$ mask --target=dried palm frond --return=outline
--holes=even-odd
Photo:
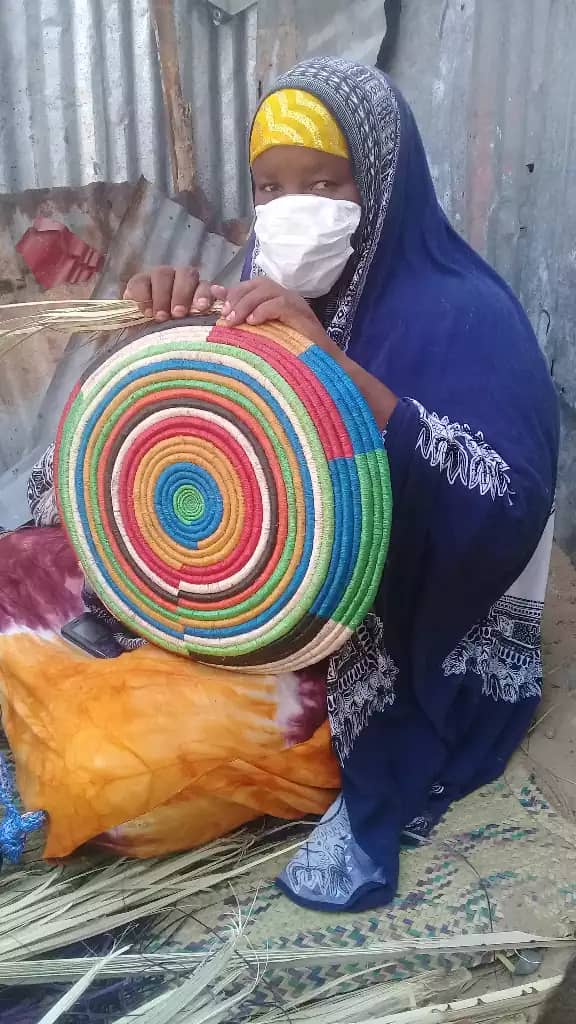
[[[346,965],[346,961],[356,962],[377,961],[376,969],[396,963],[409,955],[461,954],[532,948],[559,948],[576,946],[576,940],[551,938],[505,931],[489,937],[485,935],[463,935],[441,940],[408,940],[401,942],[375,944],[359,948],[329,947],[285,948],[278,950],[243,948],[239,951],[242,961],[254,965],[264,960],[277,967],[314,966],[325,963]],[[103,967],[101,958],[95,957],[40,959],[24,959],[25,950],[17,949],[22,955],[15,959],[15,952],[0,959],[0,984],[21,985],[69,982],[80,977],[87,967],[93,964],[100,964],[103,978],[127,977],[144,973],[154,975],[187,973],[206,958],[207,952],[162,952],[122,955]],[[63,928],[62,932],[53,938],[51,949],[68,943],[67,929]],[[141,907],[137,905],[134,921],[141,917]],[[228,876],[223,872],[220,880],[225,881]],[[118,896],[118,891],[112,891],[113,899]],[[87,937],[97,933],[91,929]],[[124,919],[121,924],[132,923]],[[0,927],[0,935],[5,931]]]
[[[111,961],[117,956],[121,954],[124,950],[113,951],[99,963],[95,964],[81,976],[78,980],[57,1002],[54,1006],[44,1014],[38,1024],[54,1024],[65,1013],[72,1007],[89,987],[98,975],[105,964]]]
[[[382,983],[341,995],[333,995],[333,987],[356,980],[367,972],[344,974],[315,992],[283,1004],[269,1012],[255,1011],[247,1019],[254,1024],[280,1024],[288,1019],[293,1024],[393,1024],[452,1024],[459,1021],[474,1022],[496,1020],[541,1004],[561,981],[561,976],[462,999],[430,1004],[429,999],[460,993],[472,978],[470,972],[462,968],[448,972],[430,971],[404,981]],[[239,989],[237,981],[251,969],[244,953],[238,958],[237,939],[231,939],[217,952],[204,955],[204,961],[185,982],[175,985],[173,979],[163,992],[112,1023],[114,1024],[204,1024],[231,1020],[230,1011],[241,1004],[257,989],[267,956],[254,963],[254,977]],[[109,962],[94,964],[90,973],[109,974],[110,958],[104,958]],[[294,950],[294,962],[298,961],[298,952]]]
[[[280,950],[260,949],[238,945],[238,956],[244,964],[255,966],[264,961],[276,967],[311,967],[324,964],[345,966],[347,962],[355,963],[376,961],[375,965],[367,968],[366,973],[397,963],[409,956],[433,955],[454,953],[460,955],[532,948],[568,948],[576,946],[576,939],[551,938],[516,932],[469,934],[432,940],[409,940],[365,945],[360,948],[335,946],[296,948],[285,947]],[[188,973],[205,960],[210,952],[161,951],[147,954],[132,953],[118,956],[105,964],[103,958],[91,957],[32,959],[8,956],[0,958],[0,985],[22,985],[71,982],[81,977],[88,967],[98,965],[103,978],[119,978],[145,974],[152,976]],[[55,948],[68,942],[65,928],[50,948]],[[110,895],[115,899],[118,895],[115,885]],[[224,871],[221,880],[227,880]],[[0,924],[0,935],[4,932]]]
[[[453,1022],[477,1022],[495,1020],[510,1016],[543,1003],[551,992],[562,982],[562,975],[548,979],[536,981],[520,986],[485,993],[481,995],[448,1003],[431,1005],[394,1014],[371,1017],[371,1024],[453,1024]],[[356,1018],[350,1017],[347,1024],[356,1024]]]
[[[232,1008],[245,1000],[258,983],[258,974],[245,986],[219,1001],[215,998],[235,984],[242,972],[232,963],[238,936],[234,936],[218,951],[214,953],[183,983],[164,992],[129,1013],[114,1021],[113,1024],[185,1024],[198,1024],[210,1020],[215,1024],[219,1021],[230,1021],[229,1013]]]
[[[76,300],[72,301],[32,302],[9,305],[0,305],[0,358],[26,339],[45,329],[67,331],[71,333],[107,333],[152,322],[151,318],[145,316],[136,303],[130,300]],[[198,316],[207,316],[222,311],[222,302],[215,302],[210,310],[198,312]]]
[[[93,871],[67,876],[56,869],[48,884],[44,874],[36,887],[29,879],[11,888],[11,900],[3,908],[0,917],[0,960],[22,959],[39,955],[160,913],[183,903],[188,897],[250,872],[269,860],[285,856],[300,844],[264,844],[247,831],[187,853],[167,859],[142,862],[117,861]]]
[[[361,1024],[366,1021],[372,1021],[375,1015],[403,1011],[424,1003],[431,998],[448,997],[460,993],[473,977],[467,969],[461,968],[447,973],[443,971],[431,971],[417,975],[405,981],[394,981],[371,985],[345,994],[334,995],[333,989],[367,974],[366,970],[344,975],[327,983],[313,993],[309,993],[283,1004],[281,1010],[274,1010],[258,1019],[258,1024],[283,1024],[288,1013],[291,1024],[345,1024],[352,1020]],[[381,969],[382,965],[378,965],[370,971]]]
[[[314,1004],[294,1014],[293,1008],[297,1001],[290,1001],[268,1014],[257,1011],[247,1019],[254,1024],[275,1024],[289,1020],[291,1024],[347,1024],[352,1020],[360,1024],[373,1019],[375,1011],[390,1012],[412,1006],[434,994],[457,992],[470,980],[469,972],[462,970],[450,973],[436,972],[420,975],[409,981],[390,983],[356,991],[345,996],[328,999],[323,998],[324,993],[335,985],[350,981],[355,976],[345,975],[318,990],[312,998]],[[201,970],[197,971],[191,979],[169,992],[160,995],[118,1020],[113,1024],[201,1024],[205,1021],[230,1021],[229,1011],[244,1001],[258,986],[259,976],[231,996],[217,999],[238,980],[238,974],[224,972],[217,980],[217,967],[213,960],[209,966],[210,992],[200,987]]]

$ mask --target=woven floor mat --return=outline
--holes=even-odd
[[[174,943],[197,951],[224,933],[239,911],[248,922],[246,935],[254,947],[275,950],[324,946],[361,950],[367,944],[410,938],[434,938],[461,933],[518,930],[559,937],[573,933],[576,920],[576,828],[566,823],[551,807],[533,781],[528,761],[520,753],[512,762],[504,778],[454,806],[426,845],[403,851],[399,894],[389,907],[360,914],[321,914],[296,907],[275,889],[273,878],[280,864],[276,861],[219,894],[213,892],[182,912],[186,919],[173,938]],[[350,961],[345,968],[320,964],[287,970],[268,967],[256,1001],[274,1004],[312,992],[323,982],[366,966],[366,961]],[[374,975],[374,980],[398,979],[438,967],[475,966],[482,958],[416,955]]]

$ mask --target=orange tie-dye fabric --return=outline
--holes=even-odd
[[[329,806],[340,781],[331,748],[320,674],[268,677],[233,674],[203,666],[148,646],[109,660],[92,659],[59,639],[60,626],[81,612],[81,575],[60,529],[27,530],[0,538],[0,699],[3,726],[16,761],[18,788],[27,809],[46,809],[49,819],[45,857],[62,857],[88,841],[96,841],[121,853],[144,858],[186,849],[215,838],[262,814],[291,819],[322,813]]]

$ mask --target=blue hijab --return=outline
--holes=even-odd
[[[300,88],[318,96],[336,117],[346,135],[364,212],[353,259],[333,293],[314,308],[329,334],[355,360],[401,398],[385,433],[394,496],[394,519],[388,560],[374,612],[328,667],[328,700],[334,747],[342,770],[342,795],[279,881],[297,902],[327,910],[360,909],[388,902],[396,892],[401,838],[427,835],[451,802],[499,775],[527,729],[541,694],[540,623],[551,528],[558,445],[557,401],[549,373],[528,320],[509,288],[451,227],[437,201],[420,135],[409,107],[390,81],[376,69],[328,58],[304,62],[280,80],[275,88]],[[251,251],[245,273],[256,273]]]

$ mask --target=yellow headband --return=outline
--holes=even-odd
[[[297,89],[283,89],[268,96],[261,105],[255,117],[250,140],[250,163],[267,150],[276,146],[299,146],[320,151],[349,159],[349,150],[345,137],[336,120],[323,103],[310,93]]]

